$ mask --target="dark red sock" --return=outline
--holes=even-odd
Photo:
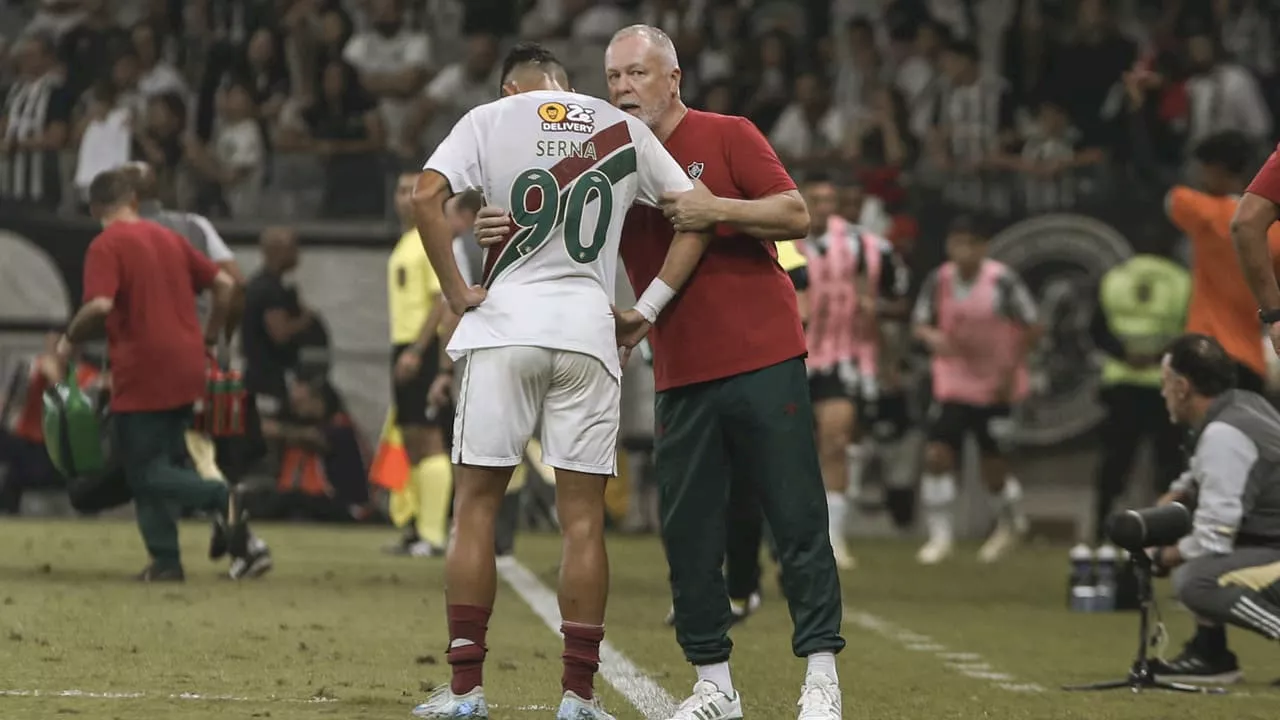
[[[461,695],[471,691],[482,684],[483,664],[486,653],[485,640],[491,609],[477,606],[463,605],[448,605],[447,612],[450,637],[450,646],[447,652],[447,658],[452,668],[451,688],[454,693]]]
[[[565,622],[561,626],[564,639],[562,690],[573,692],[583,699],[593,699],[593,679],[599,665],[599,648],[604,636],[604,627]]]

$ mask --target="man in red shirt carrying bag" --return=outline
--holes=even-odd
[[[138,217],[136,195],[129,178],[119,169],[98,174],[89,187],[90,210],[105,228],[88,247],[84,270],[84,303],[58,344],[58,355],[65,360],[75,345],[106,331],[112,380],[111,409],[115,417],[113,443],[134,496],[138,525],[152,561],[139,578],[146,581],[183,581],[184,575],[179,552],[176,507],[226,513],[229,499],[229,487],[221,481],[205,479],[174,461],[187,455],[185,432],[191,424],[193,405],[207,393],[208,346],[214,346],[225,323],[234,288],[232,278],[171,231]],[[213,545],[226,547],[233,557],[231,576],[236,579],[260,575],[272,566],[266,543],[251,535],[239,517],[221,517]],[[198,289],[213,288],[214,307],[202,334],[192,299]]]

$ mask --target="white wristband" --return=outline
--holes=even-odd
[[[676,291],[659,278],[655,278],[637,301],[634,307],[650,324],[655,323],[658,316],[666,305],[675,297]]]

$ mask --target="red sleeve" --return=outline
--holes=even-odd
[[[220,270],[218,266],[193,247],[186,240],[175,234],[165,230],[176,240],[186,256],[188,267],[190,271],[194,287],[199,290],[208,289],[213,283],[215,278]]]
[[[1263,198],[1276,205],[1280,205],[1280,146],[1268,158],[1245,191]]]
[[[726,127],[728,136],[725,141],[729,150],[730,172],[734,183],[747,199],[760,199],[796,189],[796,185],[765,137],[749,119],[735,118],[736,122]]]
[[[110,237],[105,231],[92,241],[86,253],[83,274],[83,303],[98,298],[106,298],[114,300],[119,289],[120,279],[120,260],[114,246],[110,242]]]

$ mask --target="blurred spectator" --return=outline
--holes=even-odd
[[[838,55],[838,68],[835,79],[834,105],[846,120],[856,120],[868,114],[872,94],[887,74],[882,64],[872,24],[864,18],[858,18],[850,22],[845,32],[847,41],[837,46],[845,50]]]
[[[281,150],[316,153],[321,158],[325,168],[322,214],[327,217],[380,217],[386,209],[382,165],[378,152],[385,144],[383,125],[375,102],[359,85],[354,68],[337,58],[323,67],[320,94],[314,104],[296,117],[286,119],[281,126],[278,143]]]
[[[82,0],[38,0],[36,13],[21,33],[26,36],[37,34],[48,36],[55,42],[77,25],[84,20],[86,14],[82,8]]]
[[[1190,121],[1187,141],[1192,144],[1212,134],[1232,130],[1240,132],[1252,140],[1261,141],[1269,138],[1272,128],[1272,115],[1261,94],[1257,81],[1247,69],[1226,59],[1215,37],[1206,32],[1198,32],[1187,39],[1186,47],[1191,74],[1186,83]]]
[[[790,168],[807,169],[827,164],[836,157],[844,141],[844,120],[832,104],[826,82],[815,73],[806,72],[796,77],[794,101],[785,108],[769,135],[769,140],[785,164]]]
[[[890,87],[882,85],[871,90],[867,111],[852,121],[844,138],[844,154],[846,159],[868,166],[900,168],[908,166],[914,161],[917,145],[908,128],[909,119],[906,104],[902,97]]]
[[[262,259],[261,269],[249,280],[245,292],[245,306],[242,323],[241,347],[245,363],[244,380],[246,390],[258,397],[259,408],[265,417],[283,408],[287,400],[287,377],[296,367],[298,358],[297,337],[308,329],[314,321],[313,313],[301,303],[293,277],[299,261],[296,233],[285,227],[269,227],[263,231],[260,240]]]
[[[446,136],[459,119],[473,107],[489,102],[498,96],[499,74],[498,37],[486,34],[478,34],[467,38],[466,54],[464,59],[444,67],[427,86],[422,96],[415,101],[415,106],[400,138],[391,138],[403,156],[416,159],[422,156],[422,137],[424,130],[429,130],[427,147],[432,147]]]
[[[702,99],[699,107],[704,111],[727,115],[734,114],[736,105],[732,85],[727,82],[720,81],[703,87]]]
[[[415,99],[430,76],[430,42],[426,34],[408,29],[404,26],[402,3],[397,0],[370,0],[372,29],[354,35],[344,49],[343,58],[357,70],[362,87],[378,100],[387,138],[401,139]]]
[[[260,28],[252,34],[246,49],[245,60],[239,71],[240,76],[250,85],[259,111],[259,118],[265,122],[274,123],[290,94],[291,89],[289,73],[286,63],[282,38],[270,29]]]
[[[1007,84],[1002,78],[980,75],[977,47],[968,41],[954,41],[944,54],[943,63],[946,85],[940,98],[931,142],[935,161],[945,168],[954,167],[963,171],[977,170],[991,157],[1012,143],[1014,136],[1014,108]]]
[[[1051,52],[1044,82],[1044,92],[1047,98],[1066,111],[1071,123],[1088,143],[1095,146],[1110,146],[1118,141],[1120,128],[1103,117],[1116,115],[1115,111],[1104,112],[1104,106],[1109,104],[1118,109],[1123,98],[1122,74],[1132,66],[1137,54],[1135,43],[1120,34],[1105,4],[1100,0],[1080,0],[1077,6],[1076,18],[1063,43]]]
[[[210,145],[202,145],[192,136],[186,136],[186,157],[203,180],[199,194],[202,199],[196,203],[202,212],[240,217],[252,217],[257,211],[266,169],[266,148],[252,89],[245,82],[233,82],[227,90],[224,101],[218,111],[218,120]]]
[[[689,67],[696,67],[696,74],[702,85],[701,90],[704,96],[710,93],[709,85],[731,80],[738,72],[743,48],[748,45],[746,35],[746,25],[740,9],[734,0],[719,0],[712,3],[713,7],[705,13],[701,31],[696,64],[686,63]]]
[[[318,33],[318,43],[315,51],[317,67],[323,67],[333,60],[342,59],[344,51],[354,34],[354,27],[350,16],[340,7],[329,7],[319,16],[320,25]]]
[[[0,115],[0,200],[34,205],[55,210],[61,201],[62,181],[59,153],[68,146],[73,98],[64,86],[59,70],[54,42],[50,35],[36,34],[21,39],[14,48],[18,64],[18,79],[8,90]]]
[[[130,33],[133,47],[139,61],[140,73],[138,81],[138,89],[146,97],[168,92],[178,93],[185,97],[189,94],[187,84],[177,69],[162,56],[161,38],[155,26],[147,22],[135,24]]]
[[[78,145],[77,163],[75,169],[74,184],[81,201],[86,201],[90,182],[100,173],[117,167],[129,160],[131,128],[142,119],[135,113],[136,95],[131,94],[128,87],[116,82],[115,77],[109,76],[98,82],[88,93],[78,109],[72,136],[72,145]]]
[[[747,95],[743,113],[763,132],[768,135],[789,101],[796,65],[790,38],[782,32],[771,32],[760,38],[749,79],[742,88],[751,94]]]
[[[932,126],[938,97],[941,89],[940,71],[941,57],[951,38],[946,26],[932,21],[926,21],[919,25],[905,56],[897,67],[894,78],[894,86],[901,94],[908,110],[909,124],[912,134],[919,138],[926,138]]]
[[[868,230],[884,237],[889,237],[893,222],[885,207],[885,203],[878,196],[868,193],[865,186],[857,182],[841,184],[838,189],[838,210],[839,215]]]
[[[87,15],[84,21],[65,34],[59,44],[59,54],[66,73],[66,87],[73,97],[79,98],[94,85],[104,68],[110,67],[114,60],[132,44],[129,35],[116,23],[108,0],[82,0],[82,6]]]
[[[132,140],[132,158],[148,163],[155,174],[159,200],[165,207],[178,207],[180,195],[179,189],[180,173],[184,156],[183,138],[186,126],[187,111],[182,97],[172,92],[151,97],[148,102],[145,118],[140,122],[134,122]]]
[[[1018,154],[1010,157],[1008,167],[1023,174],[1022,189],[1026,209],[1031,212],[1051,212],[1075,209],[1078,200],[1087,188],[1081,185],[1089,180],[1081,171],[1104,162],[1106,158],[1105,152],[1071,124],[1066,109],[1049,99],[1040,104],[1035,127],[1030,133]]]
[[[628,24],[628,17],[622,6],[624,0],[539,0],[521,17],[520,36],[535,40],[543,40],[551,38],[570,38],[582,42],[603,42],[608,40],[616,30]]]

